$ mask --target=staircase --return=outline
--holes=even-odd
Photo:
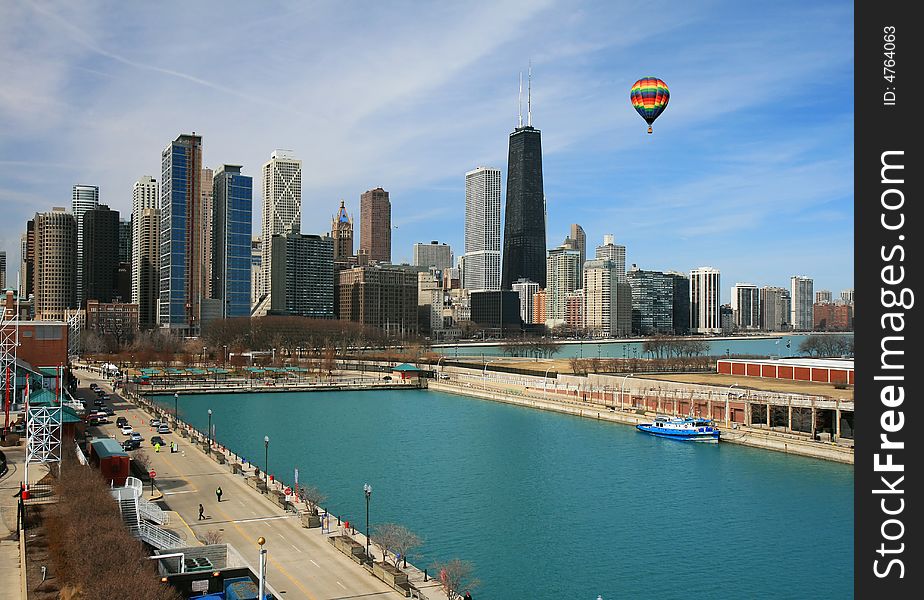
[[[185,546],[186,542],[174,534],[157,526],[164,525],[169,521],[167,515],[156,505],[141,497],[141,488],[132,481],[127,481],[125,487],[113,488],[112,492],[118,503],[123,522],[131,535],[138,538],[160,550],[167,550]]]

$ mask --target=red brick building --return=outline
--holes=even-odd
[[[853,330],[853,307],[847,304],[825,303],[814,303],[814,331],[849,331]]]
[[[36,366],[49,366],[66,365],[68,361],[68,327],[66,323],[57,321],[8,321],[1,325],[5,328],[14,328],[18,322],[19,328],[17,358]]]

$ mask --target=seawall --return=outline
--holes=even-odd
[[[650,421],[653,415],[612,409],[600,405],[577,402],[552,400],[519,395],[496,390],[482,389],[470,385],[449,383],[442,381],[430,381],[428,387],[432,390],[531,408],[630,425]],[[801,439],[796,436],[764,431],[740,426],[735,429],[722,428],[722,442],[731,443],[849,464],[854,464],[854,453],[852,449],[836,445]]]

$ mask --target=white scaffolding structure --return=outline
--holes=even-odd
[[[2,395],[0,402],[4,402],[4,414],[9,408],[5,402],[15,403],[16,386],[16,367],[19,329],[18,316],[15,309],[9,316],[4,308],[0,314],[0,372]],[[6,420],[3,426],[8,426]]]
[[[44,407],[29,407],[27,411],[27,446],[26,459],[24,467],[24,483],[29,486],[28,474],[30,465],[37,464],[58,463],[60,470],[62,441],[63,411],[63,398],[61,394],[64,386],[63,377],[63,367],[59,366],[57,375],[59,394],[56,406]]]
[[[75,356],[79,356],[81,348],[81,338],[83,315],[81,310],[77,310],[72,313],[64,315],[68,326],[68,352],[69,358]]]

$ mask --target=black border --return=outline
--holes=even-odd
[[[915,94],[917,77],[921,76],[921,39],[924,24],[913,18],[911,1],[855,2],[855,162],[855,342],[856,379],[855,384],[855,500],[854,511],[855,539],[855,597],[863,599],[924,598],[921,582],[924,565],[920,551],[922,506],[920,465],[924,452],[913,434],[921,425],[922,399],[917,397],[919,377],[915,371],[915,346],[922,342],[912,331],[917,331],[916,309],[886,308],[882,300],[882,290],[911,289],[919,302],[919,272],[924,265],[915,264],[913,248],[917,225],[913,212],[920,214],[919,191],[920,163],[918,150],[913,145],[916,127],[915,114],[922,101]],[[887,434],[891,440],[905,442],[904,450],[880,450],[881,418],[890,408],[881,402],[881,390],[891,383],[904,386],[905,402],[891,410],[903,412],[904,425],[900,431]],[[902,538],[891,542],[884,539],[881,528],[887,518],[880,503],[884,497],[890,510],[896,510],[904,498],[903,512],[895,516],[903,525]],[[885,27],[895,27],[895,79],[889,83],[884,77]],[[882,337],[903,334],[906,339],[888,341],[888,348],[905,352],[890,357],[891,363],[904,362],[904,370],[881,369]],[[886,174],[889,179],[903,178],[903,183],[882,184],[882,153],[901,150],[904,155],[890,155],[889,162],[905,164],[903,171],[891,170]],[[880,202],[883,191],[899,187],[904,195],[904,207],[893,211],[884,210]],[[875,472],[874,463],[876,453],[884,463],[884,454],[892,454],[892,461],[905,465],[903,473]],[[895,333],[881,320],[884,313],[904,311],[904,332]],[[889,265],[904,267],[905,280],[898,284],[883,283],[883,268]],[[898,565],[893,565],[888,576],[881,578],[874,574],[874,560],[882,573],[893,557],[902,561],[905,575],[900,579]],[[894,224],[900,211],[905,219],[903,228],[891,232],[882,225],[883,214]],[[886,495],[873,492],[884,488],[883,474],[903,493]],[[881,543],[896,548],[904,542],[902,553],[878,555]],[[905,381],[885,382],[875,376],[903,374]],[[884,92],[895,91],[895,105],[885,105]],[[888,535],[897,535],[902,529],[897,523],[886,526]],[[892,252],[895,245],[903,246],[904,261],[900,251]],[[893,482],[902,475],[906,476],[898,486]]]

